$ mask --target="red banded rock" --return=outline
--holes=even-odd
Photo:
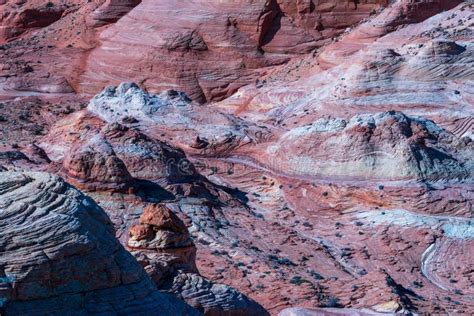
[[[197,269],[195,263],[196,249],[184,224],[170,209],[162,205],[149,204],[144,210],[139,220],[139,224],[132,226],[129,231],[129,238],[127,242],[127,246],[135,256],[156,283],[160,284],[167,275],[176,273],[178,269],[189,272],[197,273]]]
[[[152,139],[141,132],[117,123],[105,125],[101,132],[104,136],[112,145],[118,157],[122,160],[133,177],[137,179],[152,180],[156,181],[161,179],[167,183],[175,183],[188,182],[198,178],[198,175],[194,167],[186,158],[184,152],[160,141]]]
[[[99,27],[105,25],[116,22],[141,2],[141,0],[106,0],[103,4],[90,14],[87,18],[87,23],[91,26],[95,27]]]
[[[117,87],[109,87],[92,99],[87,109],[73,114],[54,125],[39,145],[44,150],[51,161],[51,170],[56,170],[76,181],[74,183],[89,191],[132,191],[137,195],[152,194],[151,187],[158,185],[169,193],[166,195],[202,197],[213,201],[232,202],[232,196],[200,175],[180,147],[188,148],[193,142],[191,135],[202,135],[210,138],[209,145],[197,150],[202,154],[226,153],[241,145],[251,143],[250,132],[259,138],[256,127],[245,125],[244,121],[207,108],[201,112],[202,106],[192,103],[182,92],[166,91],[158,95],[150,94],[131,83],[125,83]],[[167,138],[166,142],[159,140],[171,131],[180,137],[170,145]]]
[[[183,300],[206,315],[267,315],[266,311],[258,304],[229,286],[222,284],[216,284],[199,275],[195,262],[196,248],[184,223],[166,206],[151,204],[145,208],[139,220],[139,224],[132,226],[129,232],[128,247],[150,276],[156,283],[161,291],[167,292]]]
[[[140,82],[152,92],[174,89],[184,91],[194,100],[201,102],[225,98],[241,87],[254,81],[268,66],[280,64],[292,56],[306,53],[324,44],[329,39],[370,15],[372,11],[386,4],[387,0],[363,0],[352,3],[345,0],[334,0],[321,2],[311,1],[264,0],[252,1],[160,1],[144,0],[116,23],[101,33],[99,46],[89,55],[85,73],[81,78],[80,91],[89,94],[94,94],[104,86],[130,80]]]
[[[338,40],[324,47],[315,55],[273,70],[256,86],[248,85],[217,105],[231,109],[238,109],[235,114],[253,121],[270,119],[284,123],[290,120],[299,126],[309,123],[311,119],[323,117],[329,115],[347,118],[360,113],[373,113],[390,110],[400,110],[409,114],[422,115],[437,122],[449,124],[454,120],[468,117],[472,111],[471,90],[462,83],[474,77],[471,39],[473,34],[467,27],[473,20],[473,5],[456,1],[430,1],[422,2],[398,1],[352,30]],[[422,3],[428,14],[418,13],[424,16],[395,23],[396,27],[389,27],[393,21],[403,20],[402,6],[415,7]]]
[[[318,61],[325,67],[331,67],[343,63],[350,56],[368,47],[380,38],[392,32],[396,31],[399,27],[422,22],[431,17],[446,10],[452,9],[464,1],[461,0],[424,0],[420,1],[406,0],[400,0],[392,3],[380,13],[357,27],[338,42],[334,43],[325,49],[318,57]]]
[[[168,208],[162,205],[150,205],[145,208],[140,218],[140,225],[137,225],[131,228],[130,232],[131,238],[128,242],[128,247],[142,249],[146,243],[147,248],[163,249],[172,248],[187,247],[193,245],[186,227],[182,221]],[[153,239],[149,239],[149,237],[153,237]]]
[[[110,143],[99,135],[97,135],[85,143],[80,143],[72,147],[66,156],[63,162],[63,167],[69,180],[78,186],[90,190],[102,190],[123,191],[128,189],[132,184],[133,179],[122,160],[117,157],[113,148]]]
[[[166,185],[192,182],[200,178],[193,166],[186,158],[184,152],[156,139],[152,139],[135,128],[125,126],[112,119],[110,124],[101,117],[110,118],[103,113],[99,111],[102,117],[85,110],[74,114],[57,123],[43,140],[40,145],[53,163],[62,165],[62,171],[72,179],[76,179],[76,185],[88,186],[90,190],[114,190],[123,191],[133,186],[135,180],[144,180]],[[119,104],[120,108],[111,109],[111,112],[121,116],[113,116],[119,121],[127,122],[127,119],[133,118],[132,114],[141,119],[146,115],[155,111],[160,99],[156,97],[148,103],[142,99],[148,95],[130,95],[129,103]],[[143,113],[144,105],[149,106],[147,112]],[[125,108],[127,115],[119,114]],[[138,103],[136,110],[132,105]]]
[[[63,169],[69,177],[75,178],[88,185],[91,190],[109,189],[122,191],[128,187],[133,186],[134,179],[154,181],[163,184],[177,184],[192,181],[199,177],[193,166],[186,158],[184,153],[162,142],[154,140],[137,131],[117,123],[109,124],[102,122],[103,127],[94,131],[84,131],[88,139],[78,139],[71,144],[63,143],[64,147],[60,149],[64,156],[57,156],[54,151],[58,149],[58,144],[52,144],[51,152],[57,162],[62,161]],[[49,144],[43,143],[44,148],[49,152]],[[80,129],[75,133],[81,133]]]
[[[2,12],[0,19],[0,42],[8,40],[21,34],[30,29],[43,27],[51,24],[60,19],[62,15],[68,7],[68,3],[64,3],[64,1],[44,1],[9,0],[5,1],[0,1],[0,12]],[[77,3],[79,1],[69,1],[69,4]]]
[[[199,315],[199,313],[175,298],[159,292],[154,284],[132,256],[123,248],[115,237],[113,226],[106,214],[95,202],[64,182],[61,178],[46,173],[24,172],[2,172],[0,179],[0,309],[8,315],[116,314],[121,315],[159,313],[169,315]]]

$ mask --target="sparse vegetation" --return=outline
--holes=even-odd
[[[286,258],[281,258],[273,254],[270,254],[266,257],[268,257],[268,259],[281,265],[292,266],[296,266],[290,259]]]
[[[333,308],[340,307],[339,299],[338,298],[333,296],[329,296],[326,300],[326,301],[322,306],[322,307]]]
[[[300,285],[304,283],[311,283],[307,280],[306,280],[300,276],[294,276],[290,281],[291,284]]]

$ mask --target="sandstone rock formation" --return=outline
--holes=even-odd
[[[193,245],[186,227],[182,221],[167,207],[160,205],[153,206],[152,205],[144,209],[143,213],[140,218],[140,224],[131,228],[130,233],[130,238],[128,244],[129,248],[141,248],[146,247],[152,249],[183,248]]]
[[[95,202],[67,184],[56,176],[43,173],[27,172],[2,172],[0,179],[0,224],[1,228],[0,281],[1,309],[8,315],[32,314],[39,315],[88,314],[153,314],[157,312],[172,315],[200,314],[173,297],[158,292],[154,284],[130,254],[126,252],[114,236],[114,230],[106,214]]]
[[[146,132],[150,137],[160,139],[166,136],[173,144],[182,148],[195,149],[201,154],[224,155],[236,148],[266,137],[268,133],[265,127],[260,127],[209,107],[201,106],[190,100],[186,94],[172,90],[167,90],[157,95],[151,93],[132,83],[123,83],[116,87],[107,88],[92,99],[87,108],[89,112],[93,113],[109,123],[117,122],[131,125]],[[182,137],[185,130],[186,137]]]
[[[145,119],[150,117],[164,108],[169,107],[183,107],[189,105],[192,101],[184,94],[173,91],[166,91],[158,95],[150,94],[144,91],[137,85],[133,83],[125,83],[115,87],[108,87],[92,99],[88,106],[88,110],[103,118],[109,122],[114,122],[125,119],[129,117],[136,119]]]
[[[29,29],[45,27],[60,19],[63,13],[70,7],[80,2],[81,1],[37,1],[15,0],[2,0],[0,3],[0,7],[2,14],[0,17],[0,43],[11,38],[21,34]]]
[[[196,249],[184,224],[170,209],[162,205],[148,205],[144,210],[137,225],[131,227],[127,246],[142,265],[150,276],[158,285],[160,290],[168,292],[182,299],[195,308],[201,311],[206,315],[266,315],[267,313],[261,306],[227,285],[214,283],[199,275],[195,263],[195,257]]]
[[[187,159],[183,152],[163,142],[151,138],[132,127],[128,127],[116,122],[133,123],[145,119],[162,107],[181,105],[167,102],[181,102],[173,96],[170,100],[145,94],[124,93],[130,91],[122,84],[120,97],[108,99],[103,95],[111,92],[113,88],[108,89],[96,98],[92,100],[89,106],[90,111],[78,113],[59,123],[44,140],[42,145],[49,158],[57,163],[61,163],[65,174],[79,186],[93,190],[115,190],[122,191],[131,188],[134,184],[134,179],[145,180],[151,180],[165,184],[177,184],[194,180],[199,177],[193,166]],[[143,91],[134,85],[131,89],[137,89]],[[70,133],[72,125],[74,132]]]
[[[85,144],[78,144],[74,146],[64,160],[63,165],[67,175],[72,181],[78,184],[82,182],[90,188],[96,190],[100,188],[103,190],[115,188],[120,191],[125,190],[132,185],[132,177],[128,171],[123,161],[118,158],[109,142],[98,135],[97,136],[85,142]]]
[[[422,118],[408,117],[402,113],[393,111],[371,115],[357,115],[348,121],[339,119],[321,119],[310,125],[293,129],[283,135],[280,141],[267,149],[268,154],[275,158],[275,165],[291,173],[319,176],[343,177],[368,179],[369,178],[391,180],[412,179],[419,180],[435,180],[439,179],[464,178],[468,176],[473,164],[470,154],[473,150],[472,146],[465,146],[462,140],[440,128],[433,123]]]
[[[88,16],[88,24],[94,27],[99,27],[108,24],[116,22],[122,17],[126,14],[137,5],[142,1],[140,0],[106,0],[105,2]]]
[[[473,307],[472,268],[474,235],[472,231],[474,103],[472,84],[474,77],[473,43],[474,3],[460,0],[430,0],[212,1],[78,1],[57,20],[45,27],[23,28],[0,47],[0,164],[10,169],[48,170],[85,189],[111,217],[118,240],[132,252],[158,287],[209,314],[256,310],[253,299],[274,316],[284,309],[288,313],[356,313],[468,314]],[[0,26],[17,25],[17,13],[41,1],[0,1],[5,17]],[[167,214],[155,222],[152,216],[139,220],[145,214]],[[162,203],[174,213],[160,210],[154,203]]]
[[[161,185],[193,183],[201,179],[195,168],[182,151],[160,140],[164,138],[165,132],[179,133],[183,130],[187,130],[191,137],[178,138],[178,145],[192,147],[195,142],[190,135],[199,135],[209,140],[208,144],[197,151],[201,152],[224,153],[253,140],[248,135],[262,135],[262,131],[253,130],[247,124],[243,130],[235,130],[235,125],[241,123],[224,114],[199,112],[200,106],[192,103],[186,95],[180,92],[166,91],[158,95],[153,95],[130,83],[125,83],[116,88],[109,87],[92,99],[86,110],[74,114],[64,120],[57,123],[43,140],[41,145],[47,155],[53,162],[62,164],[62,171],[77,185],[83,188],[123,191],[133,185],[133,179],[152,181]],[[209,127],[203,128],[203,120],[208,120]],[[152,126],[160,126],[157,131]],[[175,143],[173,137],[168,138]]]
[[[114,25],[102,33],[100,38],[101,44],[88,58],[87,69],[81,80],[80,90],[92,94],[98,93],[98,87],[130,80],[143,83],[144,87],[153,92],[178,87],[193,99],[201,102],[214,99],[221,99],[236,91],[239,87],[253,82],[266,66],[278,64],[286,60],[285,55],[302,54],[320,46],[329,38],[341,33],[345,28],[356,23],[369,15],[372,11],[386,4],[387,0],[350,2],[341,0],[327,1],[320,3],[313,1],[273,1],[233,2],[195,1],[191,2],[173,1],[158,2],[145,0]],[[154,19],[147,18],[148,14],[154,14]]]
[[[383,313],[379,313],[369,310],[346,309],[330,308],[316,308],[312,309],[308,308],[289,308],[280,312],[278,316],[317,316],[322,315],[327,316],[340,315],[361,316],[378,315],[378,316],[387,314]]]

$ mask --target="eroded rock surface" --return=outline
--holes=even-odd
[[[186,159],[186,155],[181,151],[163,142],[153,139],[142,133],[138,129],[121,124],[116,121],[132,123],[137,122],[136,118],[142,119],[145,114],[141,104],[134,111],[133,104],[144,100],[129,99],[127,104],[119,104],[120,108],[112,109],[107,108],[107,100],[99,99],[102,101],[92,100],[90,109],[102,115],[98,116],[88,111],[78,113],[57,124],[50,134],[43,141],[42,146],[50,159],[61,165],[65,175],[80,186],[90,189],[126,191],[135,185],[136,180],[152,180],[165,184],[176,184],[189,182],[199,177],[191,163]],[[160,106],[155,102],[162,99],[155,99],[150,106]],[[102,102],[99,108],[93,108],[98,102]],[[74,132],[70,132],[72,124]],[[112,117],[108,116],[113,113]]]
[[[248,296],[274,315],[285,309],[290,313],[367,313],[466,314],[472,309],[473,189],[473,40],[474,6],[470,1],[452,0],[341,1],[146,1],[135,6],[135,1],[82,1],[47,26],[27,28],[0,48],[0,164],[10,169],[18,168],[53,171],[85,189],[111,217],[120,242],[133,252],[156,284],[207,313],[246,310]],[[173,216],[171,227],[163,221],[139,223],[145,209],[157,203],[167,206],[189,228],[186,232]],[[0,23],[6,25],[15,20],[8,18]],[[25,8],[37,1],[21,3]]]
[[[206,315],[267,315],[266,311],[259,305],[234,289],[224,284],[217,284],[203,277],[198,273],[195,263],[195,257],[196,249],[184,224],[170,209],[163,205],[148,205],[144,210],[139,220],[139,224],[132,226],[129,232],[128,247],[150,276],[158,285],[161,290],[172,294],[180,298]]]
[[[34,1],[18,0],[4,0],[0,2],[0,7],[2,14],[0,18],[0,43],[9,39],[17,36],[30,29],[45,27],[59,20],[65,11],[75,6],[81,2],[79,1],[44,1],[38,0]]]
[[[342,32],[345,28],[358,22],[386,3],[386,0],[349,2],[336,0],[319,3],[312,1],[270,1],[262,0],[250,2],[183,1],[165,1],[159,2],[145,0],[113,26],[101,34],[101,45],[88,56],[87,70],[81,80],[81,91],[89,93],[98,93],[97,87],[107,84],[118,84],[123,81],[144,82],[144,86],[152,92],[178,87],[193,99],[201,102],[216,99],[221,99],[236,91],[239,87],[252,82],[263,72],[265,67],[282,63],[291,55],[305,53],[324,44],[326,40]],[[128,64],[133,70],[124,72],[123,64]],[[141,33],[140,40],[136,38],[135,33]],[[149,14],[153,14],[154,18],[148,18]],[[136,45],[141,46],[138,51]]]
[[[113,226],[105,213],[95,202],[64,182],[59,177],[44,173],[26,172],[2,172],[0,179],[0,224],[1,228],[0,281],[1,307],[7,315],[33,314],[39,315],[90,314],[118,313],[123,315],[163,313],[167,314],[186,315],[199,313],[173,297],[158,292],[155,285],[136,261],[120,244],[115,238]]]
[[[103,26],[112,23],[116,22],[141,2],[141,0],[106,0],[103,4],[90,14],[87,21],[90,26],[97,27]]]
[[[358,115],[347,121],[339,119],[321,119],[308,126],[297,128],[285,133],[277,144],[269,147],[266,151],[275,159],[274,164],[291,173],[319,176],[343,177],[365,179],[370,178],[390,180],[412,179],[419,180],[455,179],[468,177],[474,163],[470,157],[472,146],[466,146],[462,140],[437,126],[431,121],[420,118],[408,117],[400,112],[386,112],[372,115]]]

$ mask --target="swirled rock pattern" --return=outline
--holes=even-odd
[[[392,180],[410,179],[419,180],[429,180],[459,178],[465,178],[472,175],[473,162],[469,155],[473,150],[472,146],[437,126],[433,122],[420,118],[408,117],[400,112],[387,112],[371,115],[359,115],[352,118],[348,121],[339,119],[321,119],[308,126],[293,129],[283,135],[279,143],[271,146],[266,150],[275,158],[275,164],[291,173],[305,174],[318,176],[369,178]]]
[[[88,314],[153,314],[159,312],[167,314],[186,315],[199,313],[176,299],[158,292],[153,283],[131,255],[127,253],[115,238],[113,226],[104,211],[94,202],[56,176],[43,173],[25,172],[2,172],[0,179],[0,248],[0,282],[1,308],[8,315],[22,315],[26,314],[43,315]]]
[[[181,273],[175,275],[169,283],[164,283],[161,287],[162,290],[173,294],[180,298],[195,308],[201,311],[206,315],[225,315],[238,316],[251,315],[253,316],[268,315],[264,308],[246,297],[241,293],[227,285],[214,283],[203,277],[198,274],[190,273]]]
[[[100,39],[101,45],[89,55],[85,74],[81,78],[81,91],[89,93],[98,93],[97,88],[107,84],[118,84],[123,81],[131,80],[144,83],[145,87],[153,92],[176,88],[187,93],[190,97],[201,102],[214,99],[221,99],[246,84],[253,82],[266,66],[278,64],[286,60],[286,55],[305,53],[323,44],[325,40],[340,33],[347,27],[356,23],[384,4],[387,0],[350,2],[340,0],[326,1],[319,3],[315,1],[284,1],[270,0],[225,2],[219,1],[163,1],[159,2],[145,0],[112,27],[102,33]],[[123,64],[133,67],[132,71],[124,71]],[[138,32],[141,38],[135,37]]]
[[[87,20],[88,24],[94,27],[98,27],[112,23],[116,22],[127,13],[141,2],[141,0],[106,0],[105,2],[89,15]]]
[[[55,7],[45,10],[41,1],[0,1],[0,29],[18,30],[0,39],[0,164],[8,169],[41,170],[59,174],[97,200],[110,217],[119,240],[135,257],[157,287],[208,314],[264,314],[255,300],[271,314],[365,314],[388,313],[437,314],[468,314],[473,308],[473,183],[474,80],[473,43],[474,3],[466,0],[362,0],[152,1],[106,0],[76,2],[57,17],[54,12],[73,1],[51,1]],[[51,13],[46,26],[18,25],[21,10],[30,8]]]

